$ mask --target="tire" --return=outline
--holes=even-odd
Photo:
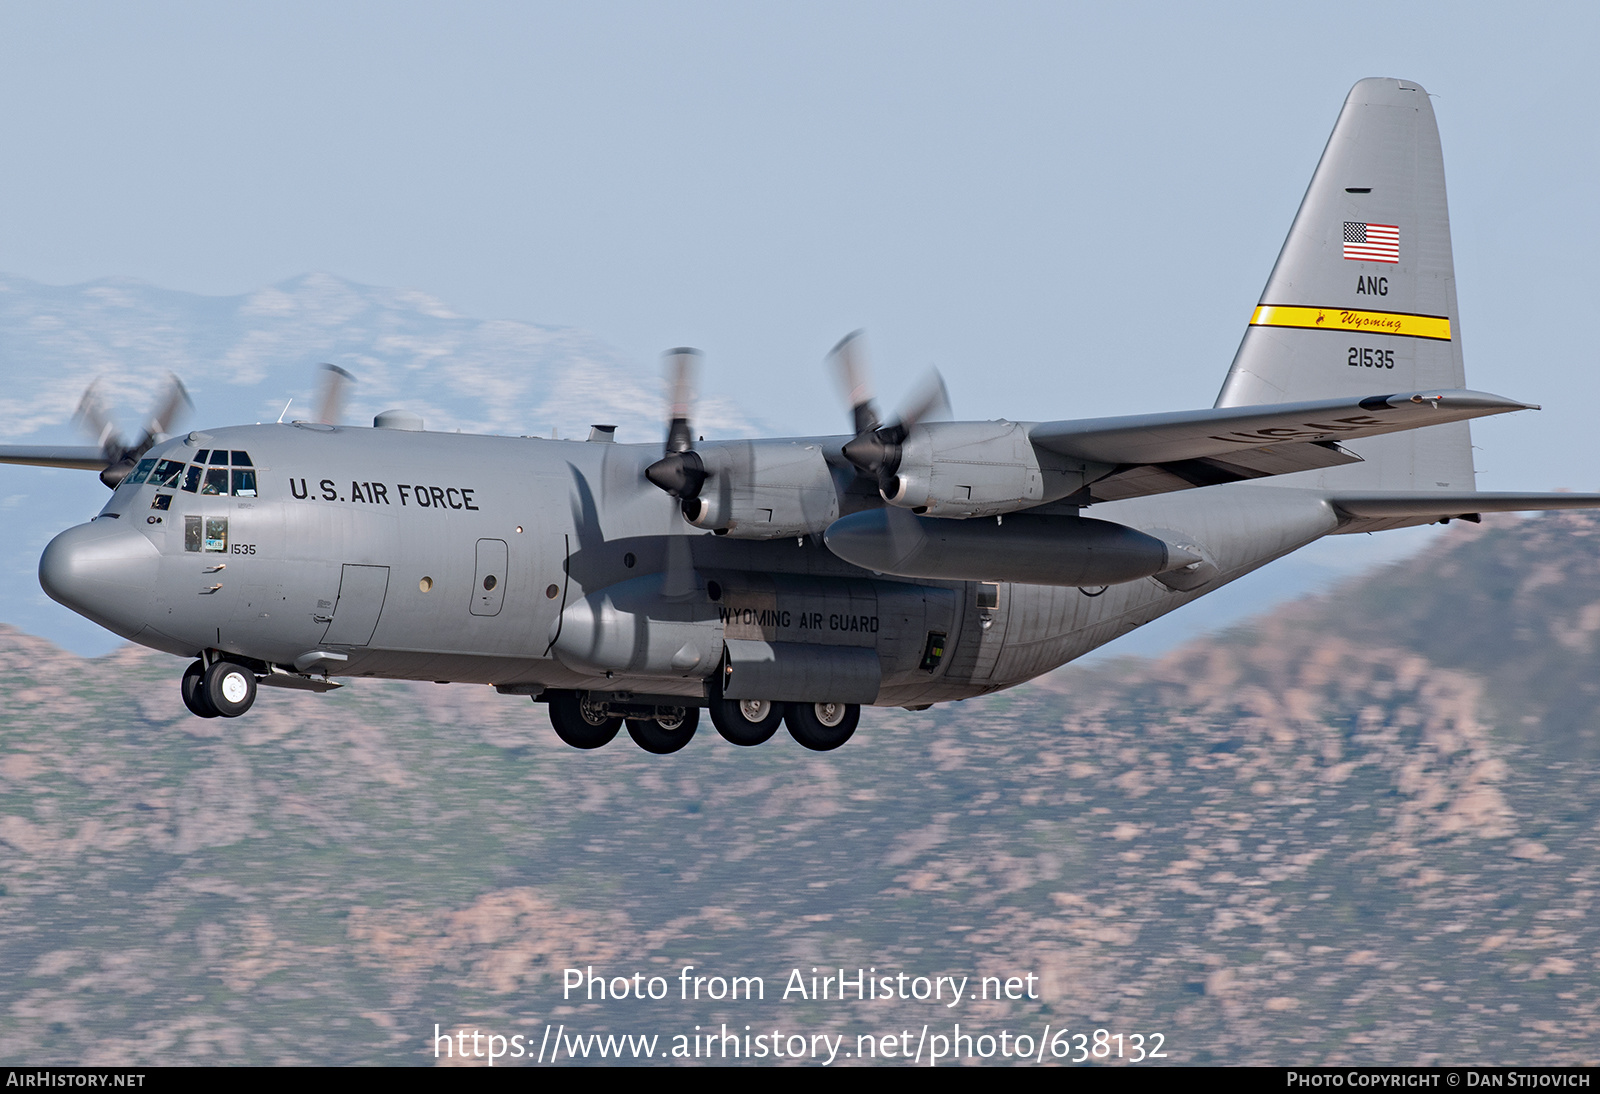
[[[599,748],[607,744],[616,736],[622,725],[621,717],[608,717],[590,707],[586,698],[573,691],[556,691],[549,694],[548,707],[551,723],[558,737],[569,746],[586,750]]]
[[[206,701],[220,716],[230,718],[237,717],[248,711],[255,700],[257,691],[255,674],[248,668],[237,663],[223,660],[215,662],[205,670],[200,689]]]
[[[203,684],[205,666],[202,661],[196,660],[186,669],[181,681],[181,694],[184,705],[195,716],[203,718],[215,718],[219,716],[219,712],[211,706],[205,695]]]
[[[860,707],[856,704],[826,703],[789,703],[784,718],[792,737],[805,748],[815,751],[830,751],[843,745],[855,733],[860,717]]]
[[[784,704],[763,701],[712,699],[709,708],[711,719],[719,734],[726,740],[735,745],[748,747],[763,744],[775,734],[784,718]]]
[[[656,707],[657,715],[651,719],[628,719],[627,731],[637,745],[652,754],[663,755],[674,753],[687,745],[694,735],[698,722],[699,711],[697,707]]]

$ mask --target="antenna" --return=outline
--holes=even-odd
[[[277,424],[282,424],[284,418],[290,405],[292,404],[292,397],[286,403],[284,408],[277,420]]]

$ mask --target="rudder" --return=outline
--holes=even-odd
[[[1218,408],[1465,386],[1441,146],[1431,103],[1421,86],[1405,80],[1372,78],[1360,81],[1350,91],[1217,400]],[[1461,422],[1375,438],[1349,445],[1367,462],[1297,475],[1279,481],[1343,488],[1469,491],[1475,489],[1469,427]]]

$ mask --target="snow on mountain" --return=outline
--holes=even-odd
[[[357,376],[344,417],[359,425],[390,406],[421,413],[430,429],[486,433],[582,435],[591,422],[619,424],[619,440],[645,442],[662,435],[664,408],[659,373],[653,362],[630,362],[587,332],[514,321],[470,319],[423,293],[362,285],[327,274],[308,274],[240,297],[207,297],[116,278],[62,288],[0,275],[0,366],[11,381],[0,395],[0,436],[19,444],[67,422],[89,382],[104,375],[108,394],[122,407],[125,432],[132,433],[169,371],[184,379],[205,424],[276,419],[291,396],[290,418],[310,411],[316,363],[336,363]],[[750,421],[726,399],[706,399],[697,410],[697,428],[720,435],[749,435]]]

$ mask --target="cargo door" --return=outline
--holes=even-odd
[[[323,637],[324,643],[357,646],[364,646],[369,643],[375,630],[386,596],[389,568],[385,566],[346,564],[342,567],[341,582],[333,616]]]
[[[478,539],[476,550],[476,569],[470,610],[473,615],[489,617],[498,615],[502,608],[508,563],[508,547],[505,541],[498,539]]]

